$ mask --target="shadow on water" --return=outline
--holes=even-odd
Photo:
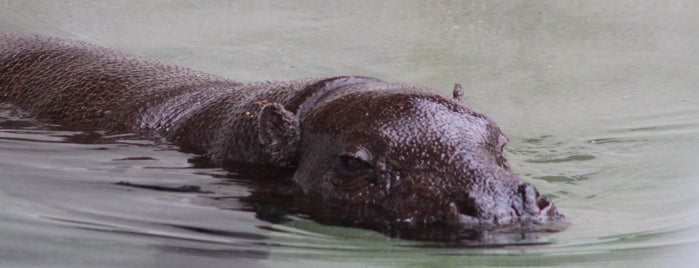
[[[341,226],[373,230],[390,237],[403,239],[445,242],[455,247],[502,247],[516,245],[541,245],[549,242],[538,241],[540,233],[555,232],[565,229],[570,223],[563,221],[546,224],[516,225],[512,226],[457,229],[453,227],[440,225],[432,226],[420,226],[407,228],[397,224],[385,215],[375,214],[364,205],[355,206],[323,203],[306,199],[299,186],[291,181],[292,171],[238,163],[229,167],[227,176],[218,176],[222,181],[214,184],[221,185],[233,182],[250,188],[250,195],[242,197],[222,195],[214,191],[203,191],[200,186],[190,185],[166,186],[146,184],[137,184],[126,181],[117,182],[116,185],[157,191],[198,194],[199,198],[208,199],[207,204],[218,208],[248,211],[254,213],[258,219],[274,224],[285,224],[297,219],[308,220],[330,226]],[[199,168],[214,166],[203,157],[192,157],[189,161]],[[361,219],[367,217],[384,219],[384,224],[366,223]],[[230,208],[231,199],[243,205],[239,208]]]

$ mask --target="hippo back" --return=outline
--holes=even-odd
[[[245,84],[183,67],[163,63],[80,41],[15,33],[0,33],[0,102],[12,103],[30,112],[39,119],[73,130],[102,130],[110,132],[136,132],[161,135],[187,150],[206,154],[216,162],[229,158],[245,162],[256,162],[260,160],[254,116],[258,114],[262,104],[270,102],[286,104],[310,85],[323,79],[312,78],[289,81],[270,81]]]
[[[131,131],[133,123],[147,106],[157,105],[173,96],[190,93],[205,88],[212,90],[240,85],[240,83],[181,67],[161,63],[83,42],[50,37],[22,35],[23,34],[0,34],[0,54],[3,58],[0,62],[0,101],[13,103],[32,112],[39,118],[71,128],[82,129],[96,129],[118,131]]]

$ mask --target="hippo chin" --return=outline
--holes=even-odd
[[[365,77],[350,76],[253,83],[240,83],[180,67],[168,65],[78,41],[18,34],[0,34],[0,102],[10,102],[33,113],[37,118],[75,130],[103,130],[111,132],[135,132],[156,138],[163,137],[185,150],[203,154],[216,164],[225,167],[234,163],[248,163],[286,169],[293,173],[290,178],[300,189],[308,214],[322,220],[335,219],[341,224],[371,228],[399,236],[398,231],[416,233],[427,229],[472,230],[501,230],[552,231],[550,223],[564,221],[551,200],[539,194],[533,185],[524,182],[512,172],[502,152],[508,140],[494,122],[462,105],[460,99],[463,91],[457,86],[451,99],[432,93],[427,89]]]

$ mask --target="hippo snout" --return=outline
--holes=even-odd
[[[445,222],[450,225],[457,225],[467,227],[481,227],[486,228],[490,226],[497,225],[522,224],[522,225],[533,224],[543,224],[553,220],[562,218],[564,216],[559,214],[556,207],[549,197],[541,196],[533,185],[529,183],[520,183],[508,202],[507,199],[501,199],[462,197],[451,198],[444,206],[445,214]]]

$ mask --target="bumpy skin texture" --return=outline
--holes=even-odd
[[[435,94],[426,89],[364,77],[332,77],[244,84],[176,66],[168,65],[82,42],[48,37],[0,33],[0,102],[11,102],[33,113],[36,117],[71,129],[122,132],[157,133],[183,148],[204,154],[216,163],[243,162],[294,169],[293,179],[303,190],[305,198],[318,205],[318,210],[357,225],[375,228],[385,223],[396,228],[436,225],[465,228],[530,223],[538,224],[562,218],[548,198],[542,197],[531,184],[522,182],[511,170],[502,152],[507,139],[495,123],[455,101]],[[461,98],[461,92],[455,92],[455,99]]]
[[[79,41],[39,36],[29,36],[17,34],[1,34],[0,39],[0,101],[13,103],[32,112],[36,117],[71,129],[90,130],[107,130],[113,132],[156,131],[182,147],[206,154],[217,162],[229,160],[266,164],[267,158],[258,146],[257,115],[265,103],[289,103],[304,89],[321,80],[317,78],[278,82],[264,82],[244,84],[178,66],[168,65]]]

